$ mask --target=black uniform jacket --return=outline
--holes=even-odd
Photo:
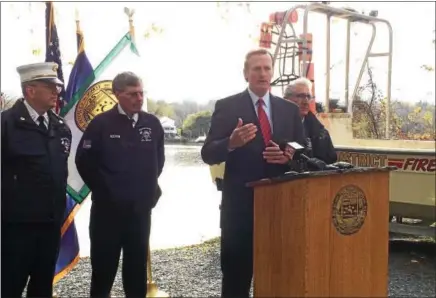
[[[265,146],[258,119],[252,100],[247,89],[243,92],[217,101],[212,117],[210,130],[201,151],[203,161],[210,165],[226,162],[223,180],[223,188],[221,210],[221,225],[230,225],[234,227],[250,228],[253,210],[253,190],[245,186],[246,183],[267,177],[278,176],[290,170],[289,165],[278,165],[268,164],[263,157]],[[277,143],[293,141],[304,144],[303,128],[298,107],[294,104],[276,96],[270,95],[271,112],[273,127],[272,139]],[[237,125],[238,118],[242,119],[244,124],[253,123],[259,128],[254,139],[242,147],[229,152],[228,147],[230,135]]]
[[[18,100],[12,108],[1,113],[1,198],[2,222],[55,222],[60,223],[63,219],[66,203],[66,191],[68,172],[68,166],[67,161],[69,156],[72,136],[69,128],[62,119],[52,111],[48,111],[49,119],[49,130],[40,129],[31,117],[22,100]]]
[[[337,154],[334,147],[333,143],[328,131],[312,112],[309,112],[306,116],[304,120],[304,127],[305,135],[310,141],[311,145],[311,149],[309,153],[311,156],[322,160],[326,163],[329,164],[333,163],[337,161]]]
[[[132,123],[127,116],[119,113],[117,105],[112,109],[95,117],[89,124],[78,145],[76,156],[76,163],[79,173],[92,192],[92,201],[97,202],[106,202],[137,207],[141,209],[148,210],[154,207],[160,194],[158,183],[158,178],[162,172],[165,160],[164,149],[164,134],[162,126],[158,118],[146,112],[139,112],[137,124],[132,128]]]

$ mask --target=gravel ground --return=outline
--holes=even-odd
[[[153,277],[160,289],[174,297],[220,297],[221,278],[219,250],[219,242],[216,238],[201,245],[181,248],[152,251]],[[436,246],[435,242],[408,238],[391,238],[389,264],[389,297],[436,297]],[[89,291],[91,270],[89,258],[83,258],[73,270],[55,286],[57,297],[89,297]],[[112,297],[120,297],[124,295],[121,276],[121,269],[119,269],[112,291]]]

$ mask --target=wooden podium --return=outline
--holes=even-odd
[[[287,174],[282,177],[262,180],[247,184],[254,188],[254,297],[388,297],[389,190],[389,174],[393,167],[383,168],[358,168],[336,171]]]

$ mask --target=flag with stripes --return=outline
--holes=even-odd
[[[61,242],[55,272],[54,283],[56,283],[72,270],[79,260],[80,254],[79,256],[80,249],[76,227],[74,222],[74,218],[81,205],[77,203],[72,196],[67,193],[66,197],[67,201],[63,224],[61,231]],[[83,32],[77,27],[76,37],[77,39],[77,56],[70,74],[67,87],[65,93],[64,102],[68,103],[73,97],[88,78],[94,78],[94,70],[86,54],[85,49]]]
[[[45,22],[46,26],[46,53],[45,62],[54,62],[58,64],[57,76],[63,83],[64,81],[62,67],[60,47],[59,39],[56,26],[55,21],[54,7],[52,1],[44,3],[46,4]],[[64,85],[61,90],[59,97],[56,107],[56,111],[58,114],[63,105],[63,101],[65,97],[65,90]]]

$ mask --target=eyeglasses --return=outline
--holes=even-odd
[[[309,100],[314,99],[314,96],[310,95],[312,94],[303,93],[297,93],[299,94],[295,94],[291,96],[294,97],[300,100]]]
[[[35,88],[39,88],[44,89],[52,93],[53,94],[60,94],[62,90],[62,87],[58,85],[50,84],[40,83],[37,83],[33,84],[28,85]]]
[[[136,92],[126,92],[125,94],[129,97],[144,97],[144,92],[142,91],[138,91]]]

